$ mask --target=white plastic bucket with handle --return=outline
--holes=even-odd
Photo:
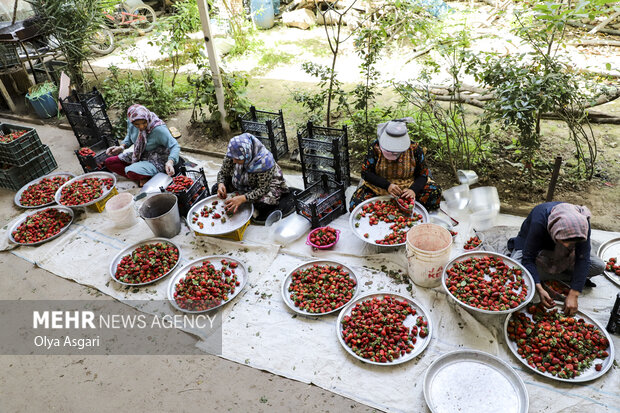
[[[419,224],[408,231],[406,241],[406,246],[408,265],[408,274],[411,280],[418,286],[430,288],[439,286],[444,267],[449,261],[451,253],[452,241],[452,236],[448,230],[436,224]]]
[[[135,204],[133,195],[124,191],[114,196],[107,201],[105,208],[107,216],[114,222],[116,227],[123,228],[131,227],[137,223],[137,216],[134,205]]]

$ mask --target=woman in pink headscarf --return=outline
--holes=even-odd
[[[164,172],[171,176],[175,174],[175,166],[179,160],[180,148],[177,141],[173,138],[164,122],[142,105],[134,104],[127,110],[127,134],[121,145],[108,148],[107,154],[112,156],[106,160],[105,165],[111,171],[135,181],[142,185],[151,177],[159,172]],[[123,152],[133,144],[134,148],[132,152]]]

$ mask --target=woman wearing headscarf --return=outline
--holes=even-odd
[[[180,148],[177,141],[173,138],[164,122],[142,105],[134,104],[127,110],[127,135],[121,144],[107,149],[107,155],[118,155],[109,157],[104,164],[108,170],[138,182],[142,185],[151,177],[159,172],[164,172],[171,176],[175,173],[174,166],[178,163]],[[133,145],[133,152],[122,152]]]
[[[373,197],[390,194],[397,197],[412,198],[420,203],[428,210],[438,209],[441,199],[441,187],[432,180],[430,172],[427,166],[423,149],[417,143],[410,140],[405,121],[391,121],[378,125],[378,139],[372,143],[362,169],[361,176],[363,180],[362,184],[352,196],[349,207],[351,211],[363,201]]]
[[[578,309],[578,297],[587,283],[593,285],[587,278],[603,273],[605,263],[599,258],[591,254],[590,236],[591,232],[590,220],[591,214],[587,207],[558,202],[547,202],[534,207],[522,225],[517,237],[509,239],[507,247],[512,251],[511,256],[522,263],[532,276],[543,304],[549,308],[553,306],[554,302],[543,286],[545,280],[555,279],[570,282],[570,289],[564,304],[564,312],[569,315],[573,315]]]
[[[289,192],[281,170],[270,151],[254,136],[246,132],[245,133],[232,138],[229,143],[227,153],[217,177],[217,193],[221,198],[225,198],[229,192],[237,191],[239,194],[226,201],[226,209],[234,213],[244,202],[252,202],[259,215],[263,215],[278,208],[281,196]]]

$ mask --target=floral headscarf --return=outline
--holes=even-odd
[[[234,137],[230,140],[226,157],[238,160],[244,160],[243,164],[235,164],[234,169],[234,173],[232,179],[232,183],[234,187],[244,192],[251,190],[249,187],[248,173],[264,172],[273,168],[275,164],[275,160],[271,152],[254,136],[248,133],[245,133]]]
[[[146,141],[148,136],[156,126],[165,125],[165,124],[156,114],[150,111],[145,107],[139,104],[135,104],[130,106],[127,112],[127,116],[130,122],[133,122],[137,120],[146,120],[147,126],[144,131],[140,131],[137,140],[136,140],[132,156],[132,163],[139,162],[146,146]]]

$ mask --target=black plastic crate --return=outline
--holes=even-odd
[[[10,166],[4,170],[3,167],[8,165],[0,165],[0,187],[6,188],[16,191],[18,190],[27,183],[33,180],[49,173],[57,168],[57,164],[49,148],[45,145],[43,145],[43,153],[34,158],[23,166]]]
[[[107,107],[103,98],[97,89],[93,89],[93,91],[83,94],[79,94],[74,92],[66,98],[61,100],[61,105],[66,116],[81,147],[91,146],[98,141],[103,141],[109,146],[113,146],[117,144],[117,140],[114,136],[114,130],[106,111]]]
[[[43,150],[43,146],[38,135],[37,131],[33,128],[5,123],[0,123],[0,136],[4,136],[17,131],[26,130],[26,133],[17,139],[7,143],[0,143],[0,163],[4,163],[15,166],[22,166],[32,160],[33,157],[41,154]]]
[[[4,70],[12,68],[17,66],[21,66],[21,61],[15,45],[8,43],[0,43],[0,70]]]
[[[323,174],[320,180],[312,184],[303,191],[298,192],[294,194],[296,212],[310,221],[312,228],[315,228],[327,225],[339,216],[344,214],[346,211],[345,186],[343,184],[330,179],[327,175]]]
[[[280,159],[289,152],[288,144],[282,110],[275,112],[259,111],[252,105],[250,111],[241,117],[241,128],[243,133],[250,133],[258,138],[272,153],[276,161]]]
[[[200,200],[210,195],[208,184],[203,167],[198,170],[187,170],[183,165],[175,176],[179,176],[182,175],[190,178],[195,182],[187,190],[177,193],[173,193],[177,196],[179,211],[181,216],[185,217],[193,205]],[[167,188],[161,187],[160,191],[165,192]]]
[[[343,183],[346,189],[350,184],[350,170],[348,144],[348,135],[346,125],[342,128],[328,128],[315,126],[312,122],[308,122],[306,127],[298,131],[297,135],[298,139],[304,184],[306,188],[316,182],[319,176],[326,174],[335,181]]]
[[[98,171],[107,171],[107,168],[105,166],[105,160],[109,157],[106,152],[108,147],[105,142],[99,141],[92,146],[88,147],[95,152],[95,156],[83,156],[79,154],[79,150],[76,150],[75,153],[82,168],[85,173],[93,172]]]

